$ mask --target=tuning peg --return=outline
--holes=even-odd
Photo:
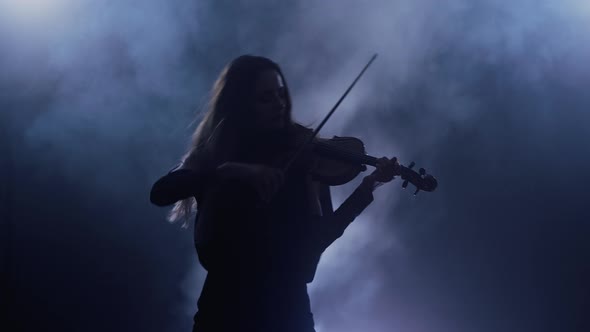
[[[415,166],[415,162],[412,161],[407,168],[411,169]]]
[[[420,168],[419,170],[419,174],[422,176],[424,176],[426,174],[426,170],[424,168]]]
[[[408,180],[405,180],[402,184],[402,188],[405,189],[406,188],[408,184]]]

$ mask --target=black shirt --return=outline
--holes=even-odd
[[[261,204],[254,191],[241,183],[219,180],[211,168],[204,167],[200,169],[175,169],[157,181],[152,188],[152,203],[159,205],[167,205],[191,196],[197,198],[198,208],[195,227],[195,245],[200,262],[208,273],[198,304],[199,310],[195,316],[195,331],[232,331],[239,327],[241,331],[313,331],[313,322],[306,285],[313,280],[321,254],[373,200],[372,192],[356,189],[336,211],[332,211],[330,194],[328,185],[314,183],[306,173],[294,171],[286,175],[286,181],[269,205]],[[321,204],[319,210],[314,206],[314,202]]]

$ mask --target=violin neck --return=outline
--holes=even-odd
[[[332,145],[321,142],[315,143],[315,149],[326,156],[339,160],[349,162],[356,164],[369,165],[376,167],[378,158],[368,155],[363,152],[355,151]],[[419,173],[411,169],[415,164],[412,162],[410,166],[408,167],[401,165],[397,166],[394,175],[400,175],[404,181],[401,187],[405,188],[409,182],[413,184],[417,188],[414,194],[417,194],[420,190],[429,192],[435,190],[438,184],[435,178],[430,175],[426,175],[425,170],[421,168]]]
[[[377,163],[377,158],[363,153],[360,153],[332,146],[322,144],[318,144],[314,147],[320,151],[324,154],[333,158],[354,163],[366,165],[370,165],[375,167]]]
[[[337,147],[322,144],[318,144],[314,147],[321,151],[325,155],[332,157],[336,159],[353,163],[357,164],[368,165],[376,167],[378,158],[362,153],[351,151]],[[395,175],[412,176],[413,171],[405,166],[400,165],[398,174],[397,171]]]

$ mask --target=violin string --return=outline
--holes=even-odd
[[[341,155],[349,158],[350,160],[362,163],[362,164],[375,166],[376,162],[377,162],[377,158],[369,155],[352,152],[344,148],[331,145],[330,143],[319,141],[315,143],[318,148],[324,151],[333,152],[337,153]],[[401,167],[401,173],[406,173],[404,165],[400,165]],[[411,174],[406,174],[407,177]]]
[[[351,161],[360,163],[365,165],[369,165],[376,166],[377,158],[369,155],[356,153],[341,147],[335,146],[329,143],[320,141],[314,142],[315,147],[321,150],[338,154],[346,158]],[[419,188],[424,189],[424,187],[420,186],[416,181],[417,174],[413,171],[409,169],[402,165],[400,165],[400,171],[397,175],[401,175],[402,179],[410,182]],[[376,186],[382,185],[384,183],[380,183]]]
[[[317,147],[325,151],[338,153],[339,154],[349,158],[354,161],[358,161],[365,164],[373,165],[376,161],[377,158],[371,156],[359,154],[359,153],[352,152],[344,148],[334,146],[328,143],[320,142],[316,142]]]
[[[338,154],[349,158],[353,160],[353,161],[357,161],[366,164],[373,164],[374,158],[373,160],[374,157],[367,156],[352,152],[342,148],[336,148],[332,146],[322,144],[317,146],[322,150],[330,152],[333,152]]]

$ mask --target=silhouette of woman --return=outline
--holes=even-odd
[[[362,184],[333,212],[329,187],[314,181],[307,173],[294,166],[286,175],[275,165],[276,161],[294,143],[295,131],[308,130],[291,119],[291,100],[285,79],[278,65],[267,58],[245,55],[235,59],[224,68],[213,87],[208,111],[193,134],[192,144],[179,165],[153,184],[150,197],[152,203],[158,206],[175,205],[169,216],[170,221],[184,220],[185,227],[193,211],[197,211],[195,230],[195,244],[199,260],[208,273],[198,301],[198,310],[194,318],[193,331],[203,332],[218,331],[255,331],[314,332],[314,322],[307,291],[307,284],[312,282],[321,254],[373,200],[372,192],[380,183],[392,181],[396,159],[380,158],[376,170],[363,178]]]

